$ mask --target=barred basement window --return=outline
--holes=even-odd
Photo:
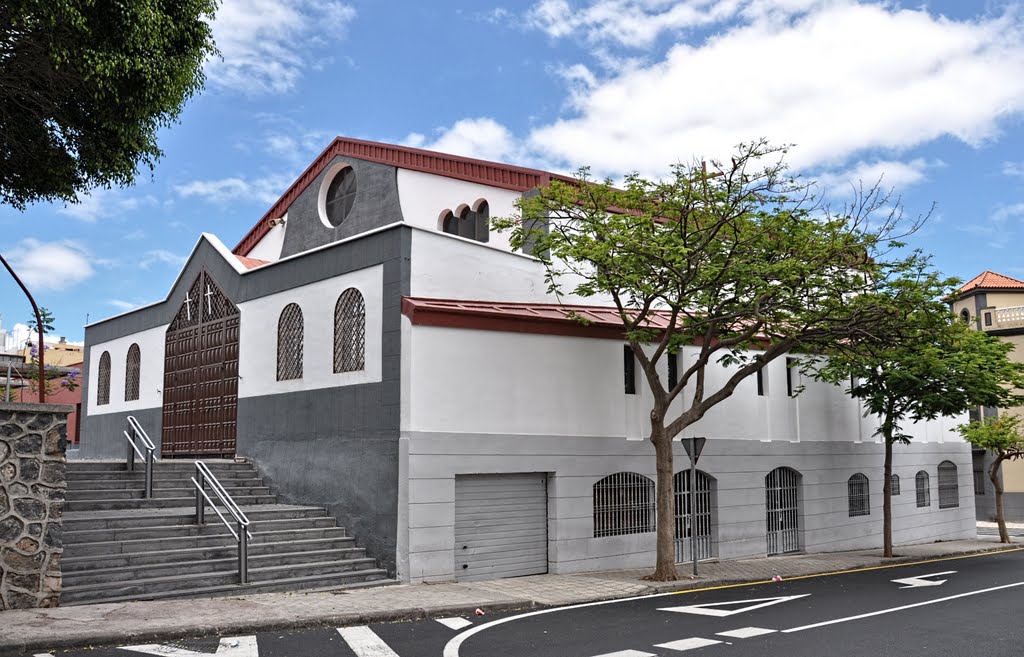
[[[304,328],[303,317],[301,309],[297,304],[291,303],[284,308],[280,316],[278,330],[277,365],[277,381],[303,378],[303,350]]]
[[[109,404],[110,396],[111,361],[109,352],[104,351],[100,358],[98,370],[97,399],[97,405],[104,405]]]
[[[628,472],[618,472],[599,480],[593,487],[594,519],[594,537],[598,537],[650,532],[655,531],[655,486],[654,481],[638,473]]]
[[[959,507],[958,479],[957,470],[957,466],[953,463],[949,461],[944,461],[938,465],[938,469],[939,509]]]
[[[898,475],[894,474],[891,477],[891,495],[900,495],[900,479]]]
[[[916,499],[916,506],[919,508],[930,506],[930,483],[928,473],[922,470],[917,473],[915,477]]]
[[[870,515],[870,503],[869,482],[867,477],[861,473],[856,473],[848,479],[848,493],[849,517]]]
[[[129,348],[126,360],[125,389],[125,401],[139,400],[140,386],[140,349],[137,343],[133,343]]]
[[[336,302],[334,320],[334,372],[338,373],[364,370],[365,365],[365,302],[360,292],[354,288],[348,288],[341,294]]]

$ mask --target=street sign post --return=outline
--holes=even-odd
[[[696,515],[696,466],[697,462],[706,442],[706,437],[683,437],[681,441],[690,460],[689,495],[689,523],[691,554],[693,565],[693,576],[697,578],[698,572],[697,559],[697,545],[695,521]]]

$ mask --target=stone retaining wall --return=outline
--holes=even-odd
[[[0,403],[0,610],[59,606],[61,586],[60,558],[63,551],[62,520],[66,484],[65,470],[66,421],[73,406],[50,404]]]

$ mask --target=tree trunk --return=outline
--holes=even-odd
[[[999,455],[989,468],[989,475],[994,487],[995,493],[996,519],[1001,543],[1011,543],[1004,517],[1003,494],[1003,488],[1000,475],[1000,464],[1004,459],[1002,455]]]
[[[891,439],[887,436],[884,437],[885,445],[885,450],[883,474],[883,557],[888,558],[893,557],[892,525],[892,467],[893,445]]]
[[[645,578],[654,581],[672,581],[678,579],[678,574],[675,566],[674,531],[673,461],[672,441],[656,420],[653,422],[651,440],[654,445],[656,453],[656,513],[657,517],[656,532],[657,544],[655,573]]]

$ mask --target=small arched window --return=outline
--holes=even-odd
[[[655,485],[653,480],[634,472],[619,472],[606,476],[593,485],[594,537],[598,537],[651,532],[655,530]]]
[[[448,210],[443,215],[441,221],[442,231],[449,234],[458,235],[459,233],[459,222],[452,211]]]
[[[971,319],[969,310],[963,309],[960,314],[961,321],[965,324],[969,324]]]
[[[848,495],[849,517],[870,515],[870,503],[869,480],[863,473],[856,473],[848,479]]]
[[[898,475],[894,474],[891,477],[891,495],[900,495],[900,479]]]
[[[125,401],[129,401],[138,400],[140,395],[140,369],[141,361],[139,344],[133,343],[129,348],[126,359],[125,380]]]
[[[334,321],[334,373],[357,371],[365,369],[365,302],[360,292],[354,288],[348,288],[339,297],[336,303]]]
[[[939,463],[938,470],[939,509],[959,507],[958,477],[957,466],[949,460]]]
[[[301,308],[296,303],[290,303],[282,311],[279,319],[278,334],[277,365],[277,381],[303,378],[303,354],[304,326]]]
[[[930,484],[928,472],[922,470],[918,472],[915,477],[916,505],[919,508],[930,506]]]
[[[440,227],[442,232],[485,243],[489,241],[489,206],[486,200],[480,198],[475,205],[475,209],[463,204],[454,212],[446,209],[442,214],[440,220]]]
[[[104,405],[109,404],[110,398],[111,358],[108,351],[104,351],[101,355],[98,368],[97,397],[97,405]]]

